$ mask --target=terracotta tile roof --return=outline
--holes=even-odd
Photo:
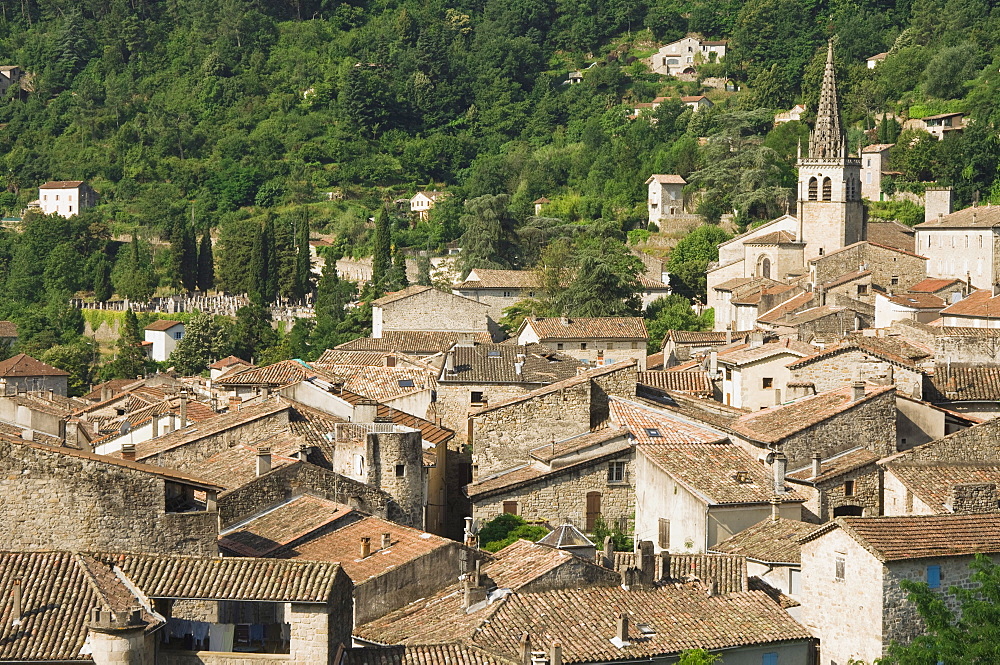
[[[692,331],[669,330],[665,339],[673,341],[676,345],[717,345],[727,343],[727,333],[724,331],[704,331],[706,332]],[[749,335],[750,331],[735,331],[729,333],[729,343],[742,341]]]
[[[815,295],[813,292],[805,292],[786,300],[770,310],[761,315],[757,320],[764,323],[772,323],[779,322],[786,314],[807,306],[811,303]]]
[[[643,274],[639,274],[638,281],[641,289],[646,291],[657,290],[668,290],[671,288],[666,284],[659,280],[651,278]]]
[[[208,366],[208,369],[226,369],[234,366],[243,365],[249,367],[253,367],[252,363],[232,355],[230,355],[213,363]]]
[[[219,544],[221,548],[237,556],[254,557],[264,557],[276,550],[295,541],[336,520],[345,516],[353,510],[348,506],[308,494],[302,494],[286,500],[227,527],[219,535]]]
[[[518,654],[521,635],[527,631],[539,644],[563,643],[563,663],[611,662],[677,654],[687,649],[700,648],[712,650],[811,639],[811,634],[761,591],[746,591],[724,595],[706,596],[704,589],[667,586],[649,590],[625,590],[620,587],[596,587],[513,594],[504,600],[474,635],[472,643],[510,658]],[[629,616],[629,644],[621,649],[609,640],[616,634],[617,619],[622,612]],[[637,624],[644,624],[651,629],[650,635],[640,632]]]
[[[729,443],[711,445],[673,446],[639,445],[636,453],[644,456],[694,494],[711,505],[758,503],[768,503],[774,494],[773,483],[768,469],[738,445]],[[792,484],[781,497],[783,502],[803,502],[808,497]]]
[[[1000,401],[1000,367],[980,366],[957,366],[953,364],[950,368],[938,365],[933,375],[926,376],[924,381],[925,399],[932,402],[948,401]]]
[[[666,578],[658,581],[681,583],[696,581],[706,585],[714,583],[716,593],[724,594],[747,591],[747,577],[746,556],[730,554],[708,553],[706,554],[670,554],[666,559]],[[613,552],[613,565],[617,572],[629,567],[637,567],[636,554],[632,552]]]
[[[821,289],[828,289],[843,285],[870,275],[872,274],[872,270],[862,270],[858,271],[853,271],[840,276],[821,285]]]
[[[965,337],[972,337],[991,338],[1000,337],[1000,329],[996,328],[982,328],[970,327],[948,326],[941,326],[936,328],[932,326],[927,326],[932,330],[936,331],[936,334],[942,336]],[[913,322],[908,322],[912,325]]]
[[[313,369],[314,375],[334,385],[341,385],[345,389],[380,402],[388,401],[402,396],[437,388],[437,379],[430,368],[420,368],[402,366],[392,367],[379,367],[352,365],[327,365],[322,369]]]
[[[914,228],[920,230],[942,228],[989,228],[1000,225],[1000,206],[987,205],[987,206],[971,207],[918,224]]]
[[[560,441],[556,441],[529,450],[529,455],[535,459],[546,463],[570,453],[576,452],[628,435],[628,429],[611,427],[575,436]]]
[[[287,360],[263,367],[249,369],[222,377],[215,381],[214,385],[222,387],[251,386],[282,386],[298,382],[310,376],[314,375],[314,371],[302,361],[294,360]]]
[[[915,516],[837,518],[803,539],[802,543],[813,540],[834,529],[841,528],[878,559],[883,562],[887,562],[934,557],[1000,553],[1000,513],[981,513],[976,514],[923,515]]]
[[[535,271],[527,270],[504,270],[475,268],[467,280],[454,286],[453,290],[468,290],[488,288],[498,289],[503,288],[528,289],[541,288],[542,283],[539,275]]]
[[[958,279],[927,278],[910,287],[909,291],[912,293],[936,293],[944,289],[957,283],[962,283],[962,280]]]
[[[846,412],[880,395],[895,390],[894,386],[881,386],[865,385],[865,396],[858,400],[853,400],[851,386],[825,392],[799,399],[791,403],[750,413],[740,417],[731,426],[736,433],[764,443],[777,443],[786,438],[809,427]]]
[[[370,351],[366,350],[352,351],[344,349],[328,349],[315,361],[309,364],[313,367],[321,369],[329,365],[349,365],[383,367],[395,360],[397,366],[429,367],[430,365],[424,360],[413,357],[403,353],[387,351]]]
[[[835,315],[851,308],[832,306],[827,305],[814,307],[795,313],[772,322],[777,325],[793,327],[802,325],[830,316]]]
[[[18,334],[16,326],[12,321],[0,321],[0,338],[17,338]]]
[[[355,515],[344,518],[350,523],[338,527],[340,520],[320,535],[305,538],[270,555],[282,559],[338,562],[356,585],[362,583],[431,553],[443,547],[460,547],[455,541],[376,517]],[[371,538],[371,554],[364,558],[360,557],[361,537]],[[382,538],[385,533],[390,534],[390,547],[382,549]],[[362,517],[356,521],[350,521],[355,517]]]
[[[528,318],[523,325],[531,327],[540,340],[581,339],[601,339],[645,341],[648,337],[644,319],[640,317],[612,317],[580,318],[552,317],[550,318]]]
[[[388,418],[395,424],[420,430],[424,441],[434,444],[446,442],[452,439],[455,435],[454,431],[444,427],[438,426],[431,422],[380,403],[377,407],[376,418]],[[341,390],[336,393],[338,397],[354,405],[367,398],[347,390]]]
[[[697,398],[689,394],[673,391],[668,392],[664,391],[656,395],[654,399],[644,399],[641,395],[637,397],[637,401],[656,410],[660,410],[682,417],[691,421],[695,424],[717,428],[723,431],[727,431],[734,421],[749,411],[738,409],[710,399]]]
[[[681,175],[667,174],[657,174],[650,176],[644,184],[649,184],[654,181],[661,184],[687,184],[687,181]]]
[[[943,299],[935,295],[926,293],[904,293],[887,297],[890,301],[898,305],[914,309],[929,310],[939,310],[944,308],[946,303]]]
[[[896,144],[874,144],[863,147],[862,153],[870,153],[881,152],[894,146]],[[883,60],[887,53],[881,53],[867,59],[869,60],[878,59],[881,55]]]
[[[103,553],[94,556],[111,565],[116,565],[148,598],[175,598],[217,600],[325,603],[329,601],[340,567],[337,563],[293,561],[236,557],[206,557]]]
[[[389,293],[382,297],[372,301],[373,305],[382,307],[387,304],[429,291],[434,289],[430,286],[412,285],[398,291]]]
[[[616,397],[609,397],[609,407],[612,421],[631,432],[636,442],[643,445],[681,446],[724,442],[728,439],[724,434],[665,411],[651,408],[632,401]]]
[[[715,286],[713,290],[720,291],[732,291],[735,289],[748,284],[755,280],[752,278],[733,278]]]
[[[199,477],[203,477],[229,490],[238,488],[248,483],[256,478],[257,446],[266,446],[271,448],[271,470],[299,462],[296,454],[303,439],[288,433],[278,433],[252,442],[236,444],[205,459],[194,461],[185,466],[185,470]]]
[[[766,281],[762,278],[751,283],[733,289],[731,303],[737,305],[744,305],[759,304],[765,295],[778,295],[799,288],[792,284],[766,283],[772,280]]]
[[[522,395],[488,405],[472,412],[472,415],[481,414],[517,403],[530,400],[536,397],[554,392],[585,383],[595,378],[619,371],[627,370],[636,366],[636,361],[633,359],[586,370],[574,377],[559,381],[528,392]]]
[[[909,253],[914,253],[916,248],[915,233],[912,228],[891,220],[880,220],[873,218],[868,220],[867,229],[867,238],[873,243],[902,250]]]
[[[136,444],[136,456],[138,460],[146,459],[187,444],[276,414],[289,409],[289,404],[286,400],[273,398],[262,402],[245,406],[238,410],[219,415],[195,426],[176,430],[153,439]]]
[[[295,435],[301,437],[310,445],[314,447],[325,448],[330,444],[327,434],[335,432],[336,423],[347,422],[345,420],[293,400],[288,400],[292,407],[289,422],[289,429]]]
[[[577,376],[577,368],[586,367],[583,363],[561,353],[555,352],[540,344],[530,344],[525,346],[510,344],[486,344],[471,346],[456,346],[447,353],[454,359],[454,374],[443,370],[439,379],[441,383],[526,383],[547,384]],[[514,363],[521,363],[519,373]]]
[[[958,463],[908,463],[904,460],[889,462],[885,465],[887,471],[898,478],[908,490],[937,514],[947,514],[952,512],[952,491],[955,485],[988,483],[1000,486],[1000,465],[992,464]]]
[[[749,345],[741,345],[730,350],[721,351],[717,354],[719,362],[740,366],[756,362],[780,355],[793,356],[801,358],[811,356],[817,352],[817,348],[807,343],[791,340],[787,338],[766,343],[756,347]]]
[[[870,241],[861,241],[836,250],[832,251],[823,256],[812,259],[808,263],[815,263],[820,262],[829,257],[847,251],[855,249],[866,244],[873,247],[876,247],[894,252],[911,256],[922,259],[927,260],[927,257],[893,246],[885,245]]]
[[[785,231],[776,231],[770,233],[764,234],[748,240],[743,243],[746,245],[766,245],[789,244],[796,244],[797,242],[795,234]]]
[[[711,397],[713,393],[712,384],[705,372],[701,370],[691,371],[650,371],[638,372],[637,382],[643,385],[663,390],[686,392],[699,396]]]
[[[941,316],[963,316],[981,318],[1000,317],[1000,295],[993,296],[992,291],[988,289],[975,291],[964,299],[948,306],[941,311]]]
[[[539,481],[551,482],[552,478],[569,474],[577,474],[584,468],[601,464],[610,459],[619,458],[631,452],[635,445],[627,438],[622,438],[625,432],[616,428],[608,439],[599,435],[589,440],[596,448],[581,459],[573,458],[570,463],[548,466],[552,461],[543,463],[533,462],[490,475],[466,486],[465,490],[468,497],[474,501],[509,491],[515,488],[527,486]],[[547,446],[542,446],[535,450],[538,456],[545,456]]]
[[[476,647],[457,644],[434,644],[428,645],[385,646],[375,647],[358,647],[346,649],[338,665],[521,665],[519,661],[508,660],[489,653]]]
[[[760,591],[764,593],[783,609],[787,610],[789,608],[801,606],[801,603],[772,586],[758,576],[750,576],[748,579],[748,588],[753,591]]]
[[[820,476],[813,476],[811,465],[789,472],[786,477],[792,480],[797,480],[815,484],[822,483],[868,465],[873,465],[879,460],[879,456],[862,447],[858,447],[821,460]]]
[[[787,367],[792,370],[807,366],[815,362],[843,353],[855,350],[859,350],[887,361],[914,370],[919,369],[916,361],[925,359],[932,355],[931,351],[921,345],[896,337],[869,337],[862,335],[853,335],[843,342],[837,345],[829,347],[814,354],[789,363]]]
[[[761,563],[800,564],[800,546],[798,541],[818,529],[821,525],[783,518],[768,518],[738,533],[728,539],[713,546],[711,551],[741,555]]]
[[[39,189],[66,189],[79,187],[85,181],[49,181],[39,186]]]
[[[384,331],[382,338],[361,338],[336,346],[337,350],[364,351],[381,351],[403,353],[418,355],[428,355],[445,352],[457,342],[464,333],[436,331]],[[488,344],[493,342],[492,338],[488,332],[473,333],[475,343]]]
[[[150,331],[165,331],[178,325],[183,325],[183,322],[172,320],[165,320],[161,319],[153,322],[146,326],[143,330]]]
[[[135,384],[139,385],[142,382],[134,379],[113,379],[94,386],[92,391],[83,396],[83,399],[98,402],[102,401],[102,392],[105,388],[111,391],[112,397],[114,397],[125,391],[126,388]]]
[[[0,661],[40,662],[45,661],[77,662],[91,659],[80,655],[88,634],[87,626],[92,608],[100,608],[114,612],[118,615],[141,603],[108,568],[87,555],[65,552],[0,552],[0,626],[4,627],[0,645]],[[20,626],[13,625],[13,604],[10,600],[16,580],[20,582],[22,598]],[[146,632],[160,626],[162,622],[143,611],[142,620],[150,622]]]
[[[663,370],[664,356],[663,351],[647,356],[646,363],[647,370]]]
[[[69,376],[69,373],[40,361],[25,354],[21,353],[1,362],[0,363],[0,377],[22,377],[45,376]]]

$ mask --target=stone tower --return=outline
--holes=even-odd
[[[861,199],[861,158],[849,156],[845,135],[841,123],[833,56],[833,43],[830,39],[815,126],[811,133],[807,157],[802,157],[801,148],[797,164],[799,175],[797,196],[799,229],[798,238],[805,243],[805,261],[809,260],[866,239],[866,212]]]

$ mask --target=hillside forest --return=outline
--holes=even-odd
[[[456,242],[463,247],[459,270],[486,267],[538,269],[547,287],[537,300],[512,309],[507,325],[528,313],[590,316],[638,313],[635,279],[641,268],[629,246],[668,254],[675,294],[647,311],[652,338],[671,327],[698,328],[709,321],[690,312],[689,299],[704,296],[704,270],[721,238],[784,212],[794,195],[796,149],[807,141],[829,38],[835,39],[838,82],[850,146],[893,142],[891,190],[919,192],[929,183],[953,186],[958,205],[1000,200],[997,134],[1000,9],[985,0],[354,0],[24,0],[0,3],[0,64],[17,64],[27,75],[0,100],[0,212],[16,219],[47,180],[87,180],[100,195],[98,206],[69,220],[30,213],[0,234],[0,316],[19,325],[18,349],[70,371],[78,391],[98,378],[135,375],[126,340],[110,356],[82,334],[83,318],[69,297],[146,299],[153,294],[214,290],[251,294],[254,303],[233,320],[195,316],[193,340],[172,365],[196,371],[199,360],[231,352],[260,360],[315,356],[330,345],[367,333],[367,304],[376,294],[406,285],[405,258],[417,258],[422,282],[430,282],[426,259]],[[684,176],[707,224],[690,233],[671,234],[647,223],[645,179],[656,172]],[[700,62],[693,81],[652,74],[643,59],[689,32],[729,43],[725,60]],[[333,238],[326,258],[374,256],[375,280],[361,292],[330,269],[317,281],[308,269],[309,234]],[[962,110],[971,117],[966,131],[941,141],[902,126],[906,119]],[[308,298],[314,299],[318,316],[282,333],[270,328],[266,304]],[[450,193],[421,222],[402,212],[397,201],[434,188]],[[923,218],[917,205],[905,202],[871,203],[871,214],[913,224]],[[804,103],[805,120],[774,125],[774,113]],[[694,114],[679,98],[701,93],[715,104]],[[635,103],[670,97],[653,111],[632,118]],[[883,51],[886,59],[870,70],[865,59]],[[569,85],[568,73],[583,71],[582,83]],[[550,200],[536,216],[533,200]]]

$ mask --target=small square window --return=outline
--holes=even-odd
[[[761,665],[779,665],[779,657],[777,652],[770,652],[762,654]]]
[[[844,495],[847,497],[853,497],[855,493],[855,480],[847,480],[844,484]]]
[[[613,350],[614,348],[614,343],[612,342],[608,342],[607,345],[607,349],[609,350]]]
[[[621,483],[626,481],[626,462],[622,461],[614,461],[609,463],[608,472],[608,483]]]
[[[773,377],[762,377],[762,389],[773,389]]]
[[[867,295],[868,291],[868,285],[864,284],[861,284],[857,285],[857,294],[860,295]]]
[[[586,350],[587,348],[587,343],[585,342],[581,342],[580,345],[580,349],[582,350]]]
[[[480,391],[472,391],[470,397],[471,403],[476,404],[482,404],[484,401],[484,393]]]
[[[890,285],[894,286],[898,286],[899,282],[899,278],[897,275],[893,275],[890,280]]]
[[[507,514],[518,514],[518,506],[516,501],[503,501],[503,512]]]
[[[397,478],[401,478],[405,476],[405,465],[401,464],[397,464],[395,467],[395,475]]]
[[[564,344],[562,343],[557,343],[557,350],[564,350]]]
[[[174,335],[174,339],[177,340],[183,339],[182,338],[183,336],[183,332],[175,332]]]

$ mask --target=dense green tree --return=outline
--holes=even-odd
[[[692,299],[696,298],[705,302],[706,294],[706,283],[705,272],[710,262],[718,260],[718,244],[731,238],[730,234],[717,226],[703,225],[687,235],[671,250],[667,266],[670,276],[670,285],[673,292]]]
[[[115,358],[109,365],[105,378],[133,378],[145,375],[148,368],[148,363],[145,351],[141,346],[144,339],[140,329],[137,317],[132,310],[128,309],[125,313],[116,345]]]
[[[462,252],[460,256],[460,265],[463,278],[476,268],[514,268],[517,264],[517,250],[514,218],[509,210],[510,196],[506,194],[484,195],[465,201],[466,214],[462,216],[461,221],[465,230],[460,241]]]
[[[253,361],[260,358],[266,350],[278,343],[278,335],[272,326],[272,318],[269,310],[256,304],[250,304],[239,309],[236,314],[235,322],[230,331],[229,341],[231,354]]]
[[[392,266],[392,245],[390,221],[387,210],[382,205],[375,216],[375,222],[373,246],[372,282],[378,290],[386,290],[388,286],[388,274]]]
[[[111,281],[111,274],[112,266],[104,252],[99,252],[92,263],[91,270],[91,277],[94,299],[99,302],[103,302],[109,300],[113,294],[113,287]]]
[[[311,293],[313,280],[310,239],[310,231],[308,217],[303,217],[297,220],[294,297],[299,300],[303,299],[307,294]]]
[[[636,316],[641,306],[639,276],[643,269],[641,261],[620,242],[612,239],[605,238],[600,241],[593,241],[580,248],[576,260],[577,266],[573,279],[559,298],[562,309],[568,317]]]
[[[112,281],[118,294],[130,300],[137,302],[146,302],[153,295],[157,281],[152,262],[151,250],[146,242],[133,235],[131,242],[120,249],[112,275]]]
[[[198,313],[186,324],[184,336],[178,343],[168,361],[177,371],[184,375],[193,375],[207,372],[208,365],[226,355],[230,347],[230,331],[220,321],[218,317],[205,313]]]
[[[203,234],[199,245],[198,256],[198,268],[197,285],[198,289],[204,293],[210,291],[214,286],[214,265],[212,244],[210,231],[206,229]]]
[[[704,317],[695,314],[688,299],[678,293],[656,299],[650,303],[644,313],[649,339],[647,348],[650,354],[657,353],[662,350],[663,341],[669,330],[699,331],[710,329],[711,325]]]

